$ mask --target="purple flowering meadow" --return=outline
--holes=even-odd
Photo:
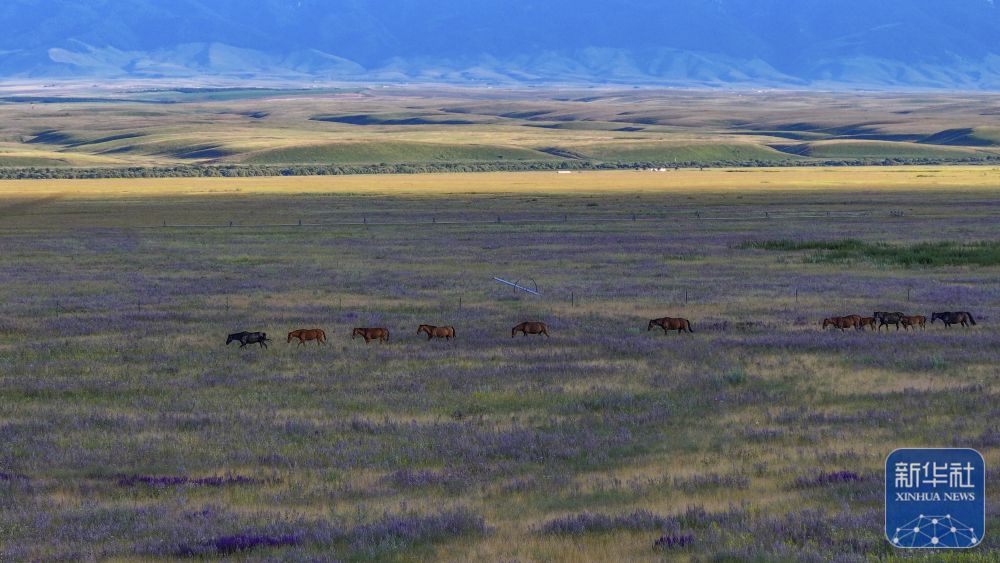
[[[558,560],[582,556],[638,559],[676,554],[702,560],[864,560],[891,556],[881,531],[881,463],[899,445],[977,447],[991,464],[998,460],[996,365],[1000,365],[1000,266],[922,266],[858,257],[838,261],[813,250],[778,250],[746,242],[858,240],[904,247],[922,242],[995,240],[1000,201],[994,192],[805,191],[782,195],[710,191],[689,194],[463,195],[451,199],[403,195],[258,195],[59,201],[0,230],[0,561],[233,557],[250,560],[427,559]],[[928,316],[935,311],[971,311],[978,325],[920,330],[821,330],[824,317],[898,310]],[[161,222],[293,224],[299,219],[323,227],[161,228]],[[665,316],[690,318],[693,333],[646,331],[649,319]],[[268,332],[268,348],[226,346],[226,335],[243,330]],[[286,344],[288,331],[315,327],[326,330],[326,346]],[[510,337],[511,326],[526,320],[546,321],[551,337]],[[419,323],[456,326],[456,340],[428,340],[415,332]],[[388,326],[390,343],[350,340],[352,327]],[[537,281],[542,297],[515,292],[492,277]],[[507,222],[380,225],[432,217],[471,222],[502,214]],[[989,529],[1000,524],[996,503],[989,505]],[[636,213],[645,220],[603,220]],[[988,533],[982,550],[1000,546]],[[342,225],[364,215],[370,225]]]

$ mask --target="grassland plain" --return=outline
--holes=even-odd
[[[882,539],[882,462],[894,447],[959,445],[979,448],[991,468],[1000,462],[1000,431],[995,424],[1000,360],[1000,267],[993,265],[906,266],[894,259],[926,243],[996,245],[1000,171],[986,167],[513,174],[0,183],[0,560],[160,560],[236,556],[241,560],[650,560],[859,560],[903,558]],[[818,321],[832,314],[969,309],[980,322],[975,328],[910,332],[823,332]],[[275,340],[268,350],[225,348],[227,332],[265,329]],[[646,319],[668,314],[692,319],[694,335],[645,332]],[[298,348],[281,341],[288,330],[313,326],[326,328],[329,346]],[[549,322],[552,339],[509,338],[510,326],[529,317]],[[392,343],[365,345],[348,337],[351,326],[388,325]],[[419,323],[456,325],[458,340],[428,342],[414,333]],[[538,282],[542,298],[515,293],[490,281],[494,275]],[[995,561],[999,542],[989,530],[983,545],[952,560]],[[988,530],[1000,524],[996,472],[988,475]],[[827,248],[860,249],[837,260],[816,259]]]

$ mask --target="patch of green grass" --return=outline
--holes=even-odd
[[[819,263],[836,263],[862,261],[905,266],[946,266],[965,265],[988,266],[1000,265],[1000,241],[983,241],[964,243],[949,241],[903,245],[897,245],[881,242],[872,243],[856,239],[805,241],[783,240],[748,241],[738,246],[742,249],[756,249],[776,251],[797,251],[812,250],[819,251],[809,257],[809,261]]]

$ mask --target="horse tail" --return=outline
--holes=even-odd
[[[454,327],[449,327],[451,331],[451,334],[452,338],[457,338],[457,332]]]
[[[321,329],[319,329],[319,341],[325,343],[326,341],[326,336],[325,332]]]
[[[693,333],[693,328],[690,322],[691,321],[686,321],[687,328],[688,332]]]
[[[966,313],[966,314],[968,317],[970,324],[974,326],[976,325],[976,322],[971,314],[972,313]]]

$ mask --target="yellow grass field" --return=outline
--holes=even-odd
[[[639,171],[527,172],[421,174],[291,177],[201,178],[10,180],[0,182],[0,198],[46,197],[55,195],[80,198],[136,197],[143,196],[157,197],[207,195],[310,193],[369,193],[399,196],[508,193],[567,194],[683,193],[764,192],[837,190],[855,192],[891,190],[895,191],[1000,190],[1000,168],[981,166],[914,167],[840,167],[818,168],[685,169],[662,172]]]

